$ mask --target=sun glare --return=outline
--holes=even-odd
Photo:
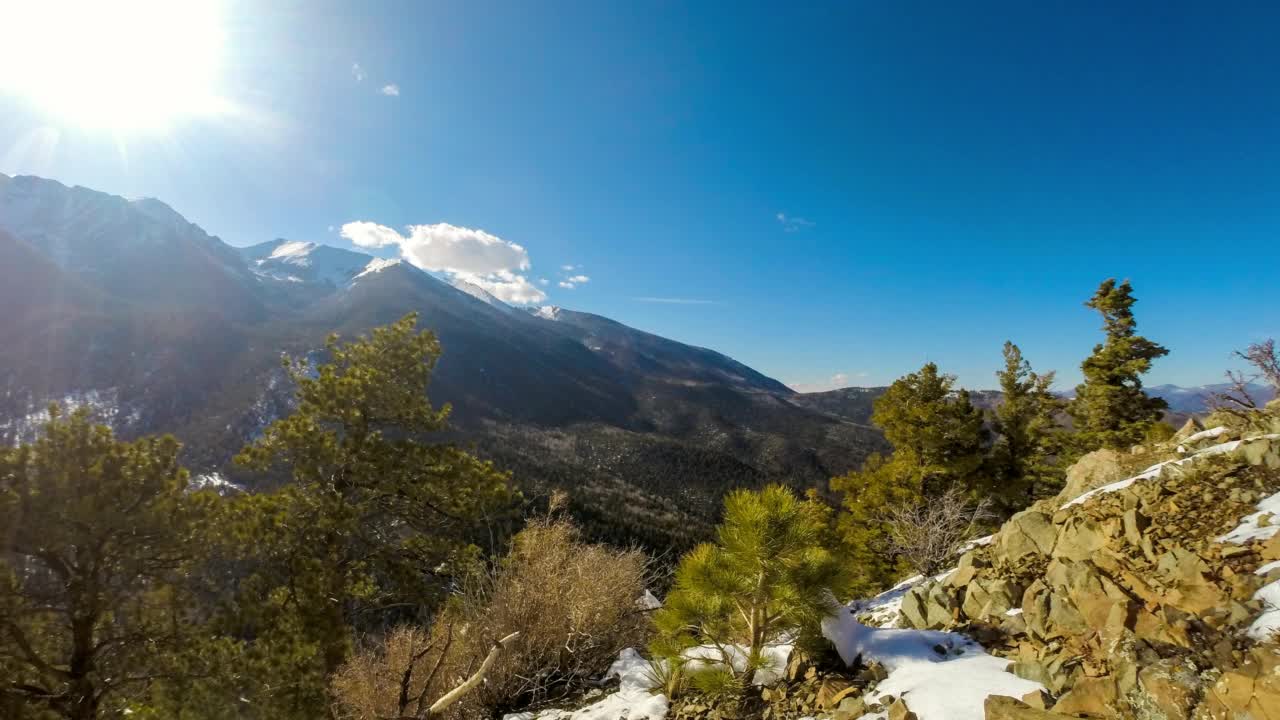
[[[223,102],[217,94],[224,40],[220,5],[213,0],[0,0],[0,93],[16,94],[63,121],[81,126],[117,130],[164,129],[183,116],[211,114],[222,110]]]

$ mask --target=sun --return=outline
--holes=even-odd
[[[164,129],[185,116],[218,113],[223,107],[217,92],[224,45],[222,9],[217,0],[0,0],[0,93],[18,96],[68,124],[119,131]]]

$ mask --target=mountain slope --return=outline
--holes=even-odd
[[[416,311],[420,326],[436,332],[444,349],[430,390],[432,402],[454,404],[452,437],[516,472],[517,482],[534,498],[557,486],[570,490],[575,512],[599,536],[679,547],[703,538],[728,487],[778,481],[818,487],[884,444],[874,430],[790,402],[795,394],[780,383],[718,353],[658,337],[598,316],[561,309],[535,314],[506,305],[479,288],[452,285],[406,263],[300,241],[278,240],[242,249],[230,248],[157,200],[132,201],[40,178],[0,178],[0,292],[13,309],[0,326],[0,432],[11,440],[33,429],[47,400],[92,405],[124,435],[171,431],[184,441],[186,458],[196,472],[220,470],[229,478],[250,482],[272,480],[238,477],[228,461],[245,442],[290,408],[291,389],[279,356],[315,354],[332,331],[350,337]]]

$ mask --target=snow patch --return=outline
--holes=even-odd
[[[1188,453],[1187,446],[1195,443],[1201,440],[1216,438],[1227,432],[1226,426],[1219,426],[1198,432],[1184,439],[1177,449],[1179,453]]]
[[[355,276],[353,280],[364,276],[381,272],[387,269],[401,264],[403,262],[399,259],[394,259],[374,258],[366,265],[364,269]]]
[[[214,471],[214,472],[196,475],[191,478],[188,487],[190,491],[197,491],[205,489],[212,489],[219,493],[236,492],[243,492],[244,488],[226,479],[221,473]]]
[[[309,265],[311,261],[307,257],[316,247],[315,243],[299,241],[286,241],[275,248],[268,258],[272,259],[289,258],[296,258],[295,264],[304,265]]]
[[[688,665],[689,669],[695,671],[723,667],[726,663],[731,666],[736,673],[743,673],[747,668],[748,653],[745,647],[737,645],[719,647],[711,645],[705,645],[692,648],[684,652],[684,656],[691,661]],[[779,643],[765,646],[762,650],[762,666],[757,669],[753,677],[753,685],[759,686],[771,685],[781,680],[784,675],[789,658],[794,646],[788,643]]]
[[[541,306],[534,313],[536,316],[545,319],[555,321],[559,319],[560,308],[556,306]]]
[[[985,699],[992,695],[1019,697],[1044,688],[1041,684],[1020,678],[1005,671],[1010,661],[987,654],[980,644],[962,635],[939,631],[875,628],[861,624],[848,609],[843,609],[822,622],[823,635],[834,644],[842,659],[851,666],[859,659],[882,663],[889,676],[865,697],[868,702],[874,702],[888,695],[902,698],[921,720],[983,720]],[[862,720],[880,716],[864,715]]]
[[[651,693],[650,664],[633,647],[622,651],[607,673],[604,679],[619,678],[619,690],[587,706],[573,711],[553,709],[534,712],[526,712],[504,715],[503,720],[662,720],[667,716],[669,704],[665,695]]]
[[[1239,525],[1228,533],[1217,538],[1218,542],[1241,544],[1245,544],[1251,541],[1268,539],[1280,532],[1280,525],[1262,525],[1262,518],[1266,517],[1270,520],[1280,522],[1280,493],[1276,493],[1262,500],[1255,506],[1259,510],[1242,518]]]
[[[1246,631],[1247,636],[1255,640],[1262,641],[1272,638],[1280,628],[1280,580],[1268,584],[1256,591],[1252,598],[1262,601],[1264,609],[1262,613],[1250,626]]]

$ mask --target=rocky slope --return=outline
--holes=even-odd
[[[1280,422],[1271,431],[1187,428],[1170,444],[1123,454],[1103,450],[1085,457],[1071,471],[1068,486],[1058,498],[1041,502],[1012,518],[986,543],[965,554],[954,571],[899,592],[900,614],[880,617],[908,628],[960,632],[981,641],[988,651],[1007,660],[1012,674],[1042,685],[1047,692],[1030,694],[1028,703],[1004,699],[987,701],[986,718],[1045,718],[1067,716],[1107,718],[1219,719],[1280,717],[1280,646],[1273,635],[1280,624],[1271,604],[1280,593],[1280,487]]]

